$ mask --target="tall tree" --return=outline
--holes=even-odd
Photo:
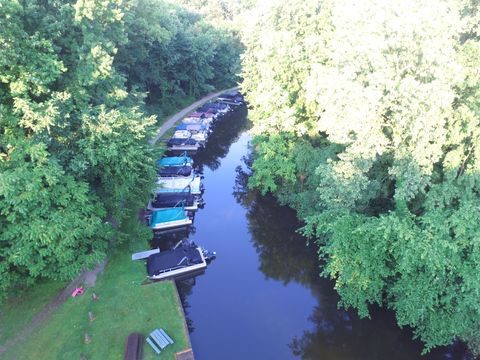
[[[112,66],[118,44],[125,42],[121,1],[85,1],[74,2],[1,1],[0,13],[3,25],[0,30],[0,129],[0,248],[2,297],[15,285],[29,284],[42,277],[69,279],[85,267],[91,267],[105,257],[108,245],[112,238],[121,238],[121,228],[128,206],[143,203],[153,183],[154,175],[152,150],[146,143],[149,127],[154,121],[135,110],[142,100],[129,95],[123,87],[124,78]]]
[[[243,49],[234,28],[215,26],[216,22],[204,20],[203,15],[185,8],[175,3],[162,0],[141,0],[130,7],[125,16],[126,29],[129,42],[119,48],[119,53],[115,61],[119,69],[127,75],[129,85],[148,92],[148,102],[175,103],[187,95],[198,96],[217,88],[229,87],[236,84],[240,70],[240,54]]]
[[[368,316],[368,304],[383,304],[395,310],[399,324],[412,326],[428,348],[448,344],[457,336],[474,345],[478,343],[476,334],[480,324],[480,308],[474,299],[480,288],[480,284],[474,279],[480,265],[477,246],[480,231],[473,215],[480,205],[480,153],[478,73],[478,3],[450,0],[437,2],[417,1],[327,1],[303,1],[259,5],[259,15],[249,24],[244,35],[247,49],[244,59],[243,87],[253,108],[255,157],[251,185],[274,193],[284,202],[296,208],[306,223],[305,234],[314,237],[326,262],[323,274],[336,280],[336,287],[346,307],[354,306],[362,316]]]

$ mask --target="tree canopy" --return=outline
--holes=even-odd
[[[23,1],[0,0],[0,161],[0,298],[19,285],[30,284],[41,278],[70,279],[85,267],[92,267],[106,256],[109,247],[127,236],[126,223],[145,202],[154,185],[156,152],[147,142],[156,119],[142,112],[146,96],[154,99],[161,107],[173,98],[176,102],[188,95],[197,96],[217,87],[230,86],[235,83],[241,48],[232,32],[216,29],[198,15],[166,1],[154,0],[126,1],[119,0]]]
[[[356,308],[362,316],[368,316],[368,306],[374,303],[387,306],[394,310],[399,324],[413,327],[428,349],[461,338],[475,348],[480,321],[480,307],[478,303],[480,259],[480,228],[476,218],[480,209],[480,142],[478,2],[474,1],[443,0],[438,2],[418,1],[295,1],[277,3],[261,2],[244,33],[246,52],[243,59],[243,89],[253,109],[255,161],[250,185],[275,194],[281,201],[295,208],[305,222],[304,233],[316,241],[325,264],[321,274],[334,278],[343,306]]]

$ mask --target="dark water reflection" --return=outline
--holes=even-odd
[[[236,115],[219,124],[208,144],[207,150],[197,155],[195,160],[204,170],[206,208],[196,214],[194,233],[186,233],[177,237],[187,236],[209,249],[217,251],[218,257],[201,276],[177,283],[185,310],[196,360],[315,359],[329,360],[414,359],[467,359],[465,349],[460,345],[440,349],[421,357],[422,344],[412,340],[412,332],[397,328],[392,313],[381,309],[372,309],[372,319],[359,319],[355,312],[337,309],[338,297],[331,282],[319,277],[319,265],[315,247],[305,247],[305,240],[294,231],[300,226],[292,209],[278,205],[272,197],[263,197],[247,189],[249,155],[246,114],[240,110]],[[156,239],[161,244],[176,240],[167,235]]]

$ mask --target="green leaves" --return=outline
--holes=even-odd
[[[72,176],[66,174],[55,160],[49,157],[44,145],[31,148],[29,142],[17,143],[9,162],[3,163],[0,169],[2,174],[0,184],[0,222],[2,230],[0,234],[0,255],[2,259],[1,278],[2,295],[6,295],[10,287],[23,283],[28,283],[39,277],[47,277],[59,279],[70,279],[85,267],[92,267],[105,256],[107,242],[112,233],[109,226],[102,221],[106,214],[103,207],[89,192],[88,184],[76,181]]]
[[[71,169],[77,177],[89,182],[102,201],[111,217],[119,224],[125,219],[126,211],[120,204],[124,203],[140,208],[144,203],[154,183],[155,175],[154,161],[155,157],[154,151],[147,142],[150,127],[156,122],[154,117],[145,118],[137,109],[108,110],[104,106],[83,114],[83,125],[79,132],[81,134],[76,153],[72,158]]]
[[[306,223],[304,234],[316,240],[326,265],[322,273],[334,279],[344,306],[356,308],[362,316],[367,316],[370,303],[383,304],[395,310],[399,324],[411,326],[427,348],[450,343],[456,337],[468,340],[472,346],[478,346],[479,308],[473,299],[480,293],[478,277],[478,222],[475,218],[480,208],[479,62],[478,13],[473,2],[446,1],[436,2],[400,1],[388,2],[370,0],[362,3],[351,1],[331,2],[297,1],[260,6],[244,34],[247,48],[243,61],[243,87],[252,106],[255,160],[250,185],[274,193],[283,202],[295,208]]]
[[[132,217],[129,207],[136,209],[143,205],[154,183],[154,153],[146,140],[156,119],[144,116],[138,109],[144,104],[136,94],[130,96],[124,87],[124,79],[117,71],[113,61],[118,47],[127,41],[124,30],[122,1],[80,1],[75,4],[53,1],[46,3],[31,2],[27,3],[1,2],[0,15],[9,25],[0,29],[0,63],[2,70],[0,78],[0,288],[4,297],[15,286],[32,283],[39,278],[70,279],[86,267],[92,267],[105,257],[109,245],[113,244],[113,239],[121,240],[127,231],[141,231],[136,225],[124,226],[128,217]]]
[[[263,194],[276,191],[278,182],[294,183],[296,179],[295,172],[295,168],[292,162],[292,155],[293,143],[289,140],[290,136],[271,136],[269,137],[258,138],[254,145],[258,156],[253,165],[254,175],[250,182],[250,186],[260,188]]]
[[[196,97],[218,88],[230,87],[236,84],[240,65],[240,55],[242,48],[237,37],[231,28],[220,28],[215,26],[216,22],[206,22],[197,14],[190,12],[174,3],[160,0],[142,0],[130,7],[125,14],[126,30],[129,42],[120,47],[116,61],[117,66],[127,76],[129,86],[136,87],[148,93],[150,102],[165,102],[174,104],[185,95]]]

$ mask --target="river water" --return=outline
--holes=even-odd
[[[421,356],[422,343],[412,340],[411,330],[399,329],[391,312],[376,308],[372,308],[372,319],[359,319],[355,312],[337,308],[338,298],[330,281],[319,277],[319,264],[314,246],[307,247],[304,239],[294,231],[300,227],[293,211],[276,203],[272,197],[262,197],[245,187],[248,176],[249,144],[247,109],[241,109],[219,123],[205,150],[194,158],[203,169],[206,207],[196,213],[194,224],[188,236],[198,244],[217,252],[217,257],[202,276],[176,283],[184,306],[196,360],[318,359],[325,360],[399,360],[468,359],[463,345],[438,349],[425,356]]]

